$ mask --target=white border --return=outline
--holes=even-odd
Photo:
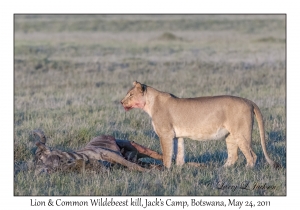
[[[8,3],[2,3],[1,14],[1,46],[1,67],[0,71],[1,79],[1,94],[2,98],[1,107],[1,125],[4,135],[1,135],[2,152],[1,165],[0,193],[1,197],[0,205],[5,208],[17,207],[26,208],[30,207],[30,200],[34,197],[14,197],[13,194],[13,94],[13,13],[123,13],[148,13],[152,14],[157,13],[220,13],[224,14],[229,13],[287,13],[287,140],[287,159],[288,163],[287,182],[287,196],[279,197],[235,197],[239,200],[271,200],[272,204],[272,208],[277,207],[298,206],[298,197],[297,193],[300,188],[296,175],[300,173],[296,156],[299,142],[297,132],[299,125],[297,119],[299,116],[299,73],[300,68],[299,59],[299,16],[296,1],[289,3],[286,1],[259,1],[255,0],[250,2],[232,1],[161,1],[154,0],[150,2],[140,1],[88,1],[59,1],[55,0],[51,1],[37,1],[29,0],[25,1],[11,1]],[[208,200],[212,199],[227,200],[234,197],[207,197],[202,197]],[[81,199],[80,197],[68,197],[69,200],[76,200]],[[37,197],[40,199],[49,199],[49,197]],[[90,197],[82,197],[83,201]],[[187,197],[179,197],[182,200]],[[116,197],[117,200],[123,197]]]

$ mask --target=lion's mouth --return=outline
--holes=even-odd
[[[127,111],[131,109],[133,108],[130,106],[126,106],[128,107],[124,106],[125,111]]]

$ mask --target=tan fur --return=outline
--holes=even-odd
[[[253,102],[247,99],[233,96],[220,96],[189,98],[180,98],[168,93],[159,91],[151,87],[137,82],[133,82],[134,87],[130,89],[125,97],[121,102],[126,111],[135,108],[139,108],[148,113],[152,120],[152,124],[155,131],[159,137],[162,149],[164,164],[168,169],[171,165],[173,150],[173,139],[177,139],[177,147],[176,164],[180,165],[184,164],[184,149],[183,138],[188,138],[201,141],[208,140],[221,140],[225,139],[228,151],[228,158],[224,166],[229,166],[234,164],[238,158],[238,147],[242,151],[246,158],[248,167],[254,167],[257,157],[251,147],[251,139],[253,123],[255,114],[258,123],[263,151],[267,161],[271,165],[276,167],[279,165],[271,160],[268,155],[266,149],[264,133],[264,128],[262,115],[257,105]]]

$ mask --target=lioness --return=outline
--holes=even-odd
[[[220,96],[189,98],[179,98],[169,93],[159,91],[151,87],[134,81],[134,87],[130,89],[125,97],[121,102],[126,111],[135,108],[139,108],[148,113],[152,120],[153,127],[160,140],[163,156],[163,163],[165,167],[170,168],[172,159],[173,149],[173,139],[177,137],[178,145],[176,159],[176,165],[184,165],[184,137],[196,140],[217,140],[226,139],[226,143],[228,151],[228,158],[224,166],[226,167],[234,164],[238,158],[238,147],[242,151],[246,158],[248,167],[254,167],[257,157],[251,148],[251,139],[253,124],[253,114],[255,114],[260,132],[262,148],[266,159],[268,163],[275,167],[279,167],[279,164],[271,160],[267,153],[266,149],[264,133],[264,127],[262,115],[257,105],[253,102],[247,99],[233,96]]]

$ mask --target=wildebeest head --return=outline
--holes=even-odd
[[[46,173],[51,173],[58,170],[77,170],[80,168],[84,167],[85,163],[89,160],[83,155],[70,152],[65,152],[57,150],[52,150],[47,146],[46,145],[46,138],[42,131],[35,130],[34,132],[33,130],[34,135],[39,137],[39,141],[36,142],[37,149],[35,153],[35,166],[36,164],[35,174]]]

